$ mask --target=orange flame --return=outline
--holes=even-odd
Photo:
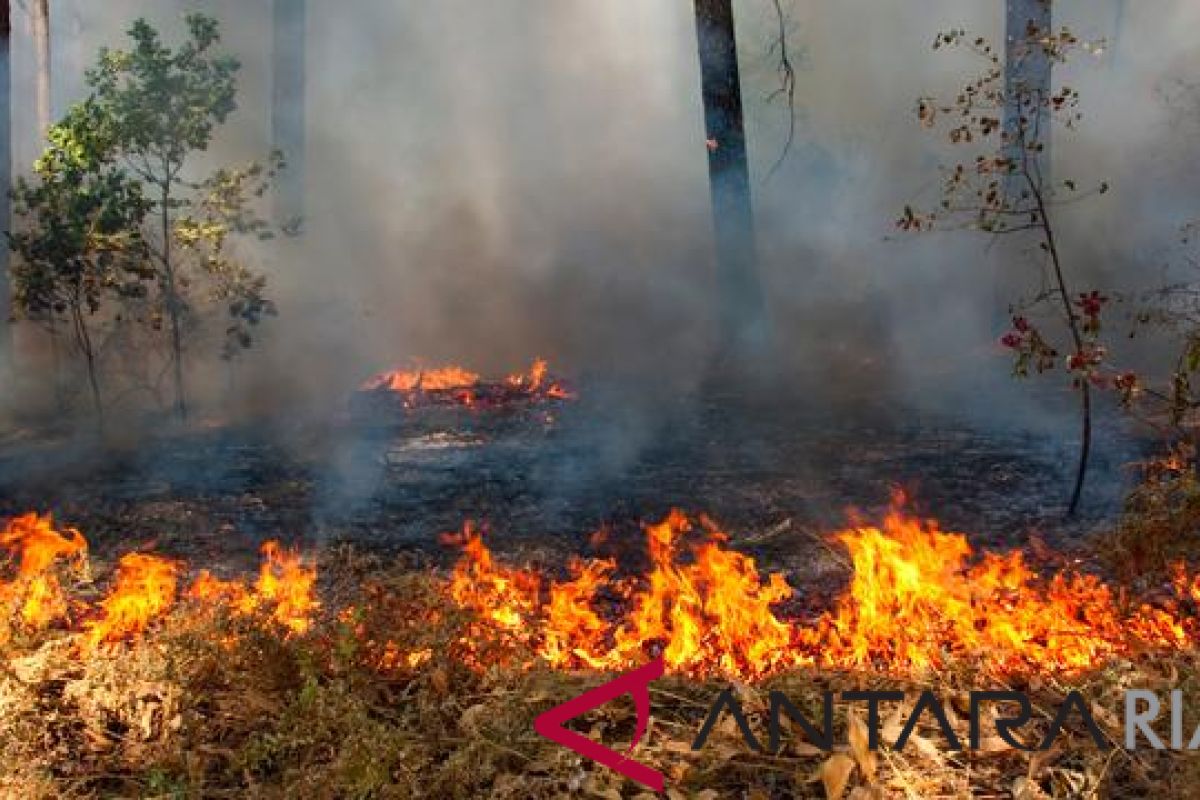
[[[572,562],[570,581],[550,584],[544,603],[539,573],[496,565],[478,534],[469,525],[458,541],[465,549],[450,585],[451,599],[479,616],[484,629],[527,644],[552,668],[626,669],[660,651],[672,672],[688,675],[756,679],[791,668],[811,666],[916,674],[955,663],[973,664],[992,674],[1043,672],[1070,673],[1097,667],[1114,657],[1152,650],[1192,648],[1200,641],[1200,629],[1188,610],[1200,600],[1200,579],[1179,568],[1173,601],[1158,607],[1125,608],[1111,590],[1095,576],[1072,572],[1044,579],[1017,553],[976,557],[963,534],[941,532],[936,522],[913,519],[895,508],[879,527],[859,525],[834,537],[849,551],[854,570],[848,587],[832,611],[808,621],[780,618],[776,607],[794,594],[781,574],[761,576],[752,558],[725,548],[725,537],[706,519],[696,526],[679,511],[646,529],[652,569],[644,578],[615,579],[612,561]],[[681,559],[681,541],[698,530],[704,535]],[[473,629],[467,651],[481,649],[485,640]]]
[[[274,607],[270,617],[293,634],[303,634],[311,627],[312,619],[320,604],[315,598],[316,569],[304,561],[299,554],[283,549],[277,542],[269,541],[262,546],[263,562],[255,589],[256,605],[269,604]]]
[[[298,554],[284,549],[278,542],[268,541],[262,547],[263,562],[255,585],[251,588],[240,582],[219,579],[207,571],[201,571],[188,590],[188,597],[193,601],[218,608],[227,608],[240,617],[262,613],[292,634],[302,634],[309,630],[320,604],[315,595],[316,569]]]
[[[479,375],[456,366],[429,369],[395,370],[379,374],[366,381],[361,388],[367,391],[384,389],[403,394],[421,391],[452,391],[458,389],[468,389],[479,383],[481,379]]]
[[[156,556],[138,553],[129,553],[122,557],[119,563],[114,587],[101,604],[101,618],[88,623],[84,641],[88,648],[107,642],[115,642],[144,633],[150,624],[171,609],[175,602],[179,567],[175,562]]]
[[[1092,575],[1058,574],[1047,583],[1027,567],[1020,551],[1005,556],[989,554],[973,562],[971,548],[962,534],[941,532],[936,523],[912,519],[895,510],[885,518],[882,528],[858,527],[835,537],[849,550],[854,569],[850,587],[834,612],[822,619],[815,636],[809,633],[810,645],[819,647],[824,661],[831,666],[917,672],[941,666],[954,659],[984,662],[997,671],[1019,670],[1036,664],[1054,671],[1085,670],[1128,648],[1124,619],[1107,587]]]
[[[468,407],[501,405],[517,401],[570,400],[574,395],[560,383],[551,378],[547,360],[536,358],[527,373],[510,374],[503,382],[485,382],[480,375],[458,366],[448,366],[432,369],[402,369],[381,373],[364,382],[360,389],[367,392],[384,391],[398,394],[406,407],[433,404],[448,404]]]
[[[459,535],[443,537],[445,542],[462,546],[463,556],[454,569],[448,589],[450,597],[462,607],[473,611],[491,624],[495,630],[522,640],[540,607],[539,599],[541,582],[540,576],[528,571],[506,568],[495,563],[490,552],[483,542],[481,532],[469,521]]]
[[[1130,604],[1095,576],[1072,570],[1045,577],[1020,554],[976,554],[962,534],[942,531],[936,522],[914,518],[895,507],[878,526],[858,523],[832,537],[849,552],[852,570],[847,587],[828,612],[805,619],[783,616],[781,606],[794,595],[782,574],[761,574],[752,557],[728,548],[727,538],[710,519],[691,519],[679,511],[645,528],[650,566],[644,575],[621,577],[613,560],[573,560],[566,580],[550,581],[536,570],[506,566],[494,559],[479,529],[471,523],[447,540],[463,549],[446,588],[447,597],[471,618],[454,651],[472,666],[489,666],[508,652],[532,654],[539,662],[557,669],[626,669],[660,653],[674,674],[754,680],[797,667],[867,670],[913,675],[955,664],[974,665],[987,674],[1074,673],[1101,666],[1114,658],[1195,648],[1200,642],[1200,576],[1178,567],[1171,597],[1152,604]],[[272,622],[290,636],[311,630],[319,608],[314,564],[270,541],[262,547],[263,562],[255,582],[225,581],[201,571],[185,594],[189,601]],[[86,541],[77,530],[55,531],[50,518],[31,514],[11,520],[0,532],[0,546],[13,556],[16,579],[0,585],[0,600],[24,625],[42,625],[67,613],[67,599],[52,570],[61,559],[86,560]],[[175,606],[181,564],[152,554],[130,553],[120,560],[113,586],[82,628],[81,644],[85,649],[138,636]],[[433,658],[428,646],[409,651],[391,643],[372,649],[381,665],[416,670]]]
[[[0,532],[0,546],[16,559],[16,576],[11,583],[0,582],[0,604],[10,609],[25,627],[33,629],[43,628],[56,619],[65,617],[68,610],[67,601],[59,580],[50,570],[57,561],[71,558],[78,566],[86,560],[87,544],[81,533],[72,527],[59,531],[54,528],[52,517],[29,513],[10,520]]]

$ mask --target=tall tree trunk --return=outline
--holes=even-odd
[[[12,182],[11,111],[10,45],[11,33],[10,0],[0,0],[0,233],[11,230],[11,203],[9,192]],[[8,241],[0,242],[0,384],[12,386],[13,364],[12,330],[9,320],[11,315],[11,300]]]
[[[277,180],[275,195],[275,215],[278,223],[290,229],[296,228],[303,219],[305,206],[306,108],[306,0],[273,0],[272,115],[272,146],[282,154],[287,165]]]
[[[725,345],[736,353],[763,343],[766,331],[765,308],[759,280],[750,184],[732,0],[694,0],[709,162],[709,172],[717,254],[717,286]]]
[[[44,137],[51,124],[52,113],[51,100],[51,53],[49,0],[30,0],[31,25],[34,43],[36,66],[35,89],[35,107],[39,138]]]
[[[1004,129],[1013,140],[1023,128],[1027,132],[1026,139],[1035,138],[1040,149],[1037,155],[1037,165],[1045,178],[1049,179],[1051,132],[1046,100],[1052,95],[1052,67],[1050,59],[1039,42],[1040,37],[1053,32],[1052,0],[1006,0],[1006,105]],[[1014,141],[1012,156],[1019,159],[1018,146]]]

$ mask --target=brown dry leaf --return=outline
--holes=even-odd
[[[832,756],[821,765],[819,773],[825,789],[828,800],[840,800],[844,795],[851,775],[855,768],[856,763],[854,758],[840,753]]]
[[[847,800],[884,800],[884,795],[882,787],[877,786],[864,787],[860,786],[853,789],[850,794]]]
[[[875,780],[877,761],[876,754],[871,751],[869,733],[866,725],[857,714],[850,714],[849,719],[849,740],[853,756],[868,782],[872,784]]]
[[[1049,796],[1044,792],[1038,784],[1034,781],[1022,776],[1017,778],[1013,784],[1013,800],[1050,800]]]

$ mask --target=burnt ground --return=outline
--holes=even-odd
[[[261,541],[272,538],[331,551],[344,542],[378,556],[411,564],[448,564],[455,554],[437,542],[439,534],[458,529],[467,518],[486,522],[492,548],[507,558],[561,570],[569,554],[597,552],[590,535],[603,526],[609,533],[599,548],[635,568],[642,551],[639,524],[677,507],[719,520],[737,548],[753,554],[770,570],[786,570],[798,584],[841,569],[827,534],[845,525],[847,508],[858,508],[869,519],[885,509],[895,488],[905,488],[917,510],[971,536],[976,546],[1002,550],[1027,545],[1034,535],[1065,551],[1084,545],[1088,534],[1110,523],[1118,510],[1136,448],[1113,422],[1101,427],[1083,513],[1071,521],[1062,516],[1076,455],[1071,441],[1049,441],[1044,432],[982,430],[943,416],[868,407],[817,413],[776,398],[767,405],[730,399],[677,399],[633,411],[616,390],[586,392],[582,402],[510,413],[427,410],[407,415],[358,409],[318,423],[277,421],[151,436],[124,447],[25,435],[0,440],[0,516],[38,509],[84,531],[102,565],[129,548],[149,548],[221,570],[249,569]]]

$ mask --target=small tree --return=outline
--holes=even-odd
[[[13,192],[15,213],[25,222],[23,229],[10,233],[9,242],[18,259],[12,270],[15,285],[14,307],[27,318],[58,329],[65,327],[85,365],[94,413],[102,427],[104,410],[98,366],[98,349],[93,330],[93,319],[111,295],[133,296],[143,293],[143,282],[152,275],[147,269],[146,248],[139,230],[150,207],[138,183],[123,172],[113,161],[114,132],[109,120],[94,103],[86,102],[73,109],[65,119],[49,131],[49,146],[33,168],[38,181],[19,180]]]
[[[222,355],[228,357],[251,345],[250,328],[275,310],[264,294],[266,280],[237,259],[232,241],[243,234],[269,239],[273,232],[255,210],[281,162],[275,155],[267,167],[221,168],[199,182],[189,178],[186,169],[192,156],[207,149],[217,128],[235,108],[237,61],[213,52],[219,40],[216,21],[196,14],[187,18],[189,39],[175,52],[163,45],[157,32],[142,19],[129,30],[132,50],[102,50],[96,67],[85,74],[91,94],[50,131],[48,149],[35,167],[35,183],[21,183],[16,195],[23,228],[10,242],[20,257],[16,303],[26,317],[54,325],[65,321],[86,364],[97,414],[103,406],[97,363],[100,350],[93,332],[106,300],[118,301],[107,319],[142,322],[153,339],[167,333],[165,369],[171,373],[175,410],[182,420],[187,414],[184,361],[187,341],[212,306],[228,311]]]
[[[200,15],[187,16],[189,39],[174,52],[163,44],[156,30],[143,20],[136,21],[128,33],[134,44],[131,50],[102,50],[98,66],[86,74],[92,102],[113,126],[119,160],[145,184],[152,222],[144,232],[156,281],[148,320],[165,319],[176,414],[182,419],[188,415],[185,382],[185,328],[200,299],[226,302],[232,321],[227,330],[226,355],[251,343],[248,328],[275,309],[263,295],[265,280],[240,264],[230,255],[229,235],[251,233],[267,239],[271,234],[264,222],[251,212],[251,201],[262,196],[279,160],[273,156],[271,169],[255,165],[241,170],[219,170],[213,177],[198,183],[188,181],[186,169],[192,156],[208,149],[216,129],[235,109],[237,60],[214,51],[220,39],[216,20]]]
[[[983,59],[984,71],[946,104],[924,97],[918,103],[918,119],[930,129],[944,123],[951,144],[979,148],[974,158],[945,167],[941,201],[935,210],[919,211],[907,206],[897,224],[903,230],[918,231],[944,227],[973,230],[992,236],[1030,235],[1035,237],[1047,278],[1033,296],[1012,307],[1013,328],[1001,341],[1015,352],[1014,373],[1021,377],[1054,369],[1065,352],[1065,367],[1080,398],[1081,444],[1076,476],[1069,503],[1069,514],[1077,510],[1086,478],[1092,439],[1092,389],[1105,381],[1101,368],[1106,352],[1100,342],[1101,312],[1109,299],[1095,291],[1077,292],[1061,247],[1054,216],[1055,207],[1093,193],[1107,192],[1107,183],[1082,191],[1073,180],[1052,181],[1041,165],[1053,120],[1070,129],[1079,122],[1079,95],[1069,87],[1049,91],[1042,81],[1007,81],[1004,59],[984,38],[970,38],[964,30],[938,34],[933,48],[966,48]],[[1055,32],[1030,26],[1023,47],[1049,63],[1064,62],[1076,51],[1090,48],[1065,28]],[[1060,325],[1036,325],[1032,320],[1038,312],[1048,312]]]

